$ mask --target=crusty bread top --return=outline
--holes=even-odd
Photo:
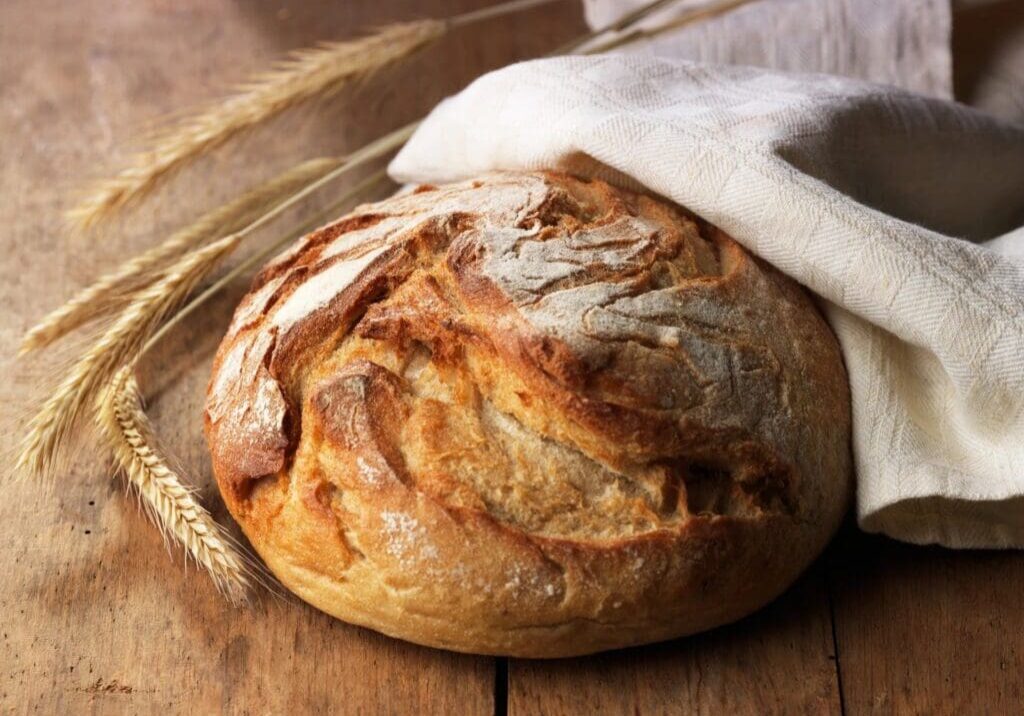
[[[345,525],[369,506],[377,512],[376,536],[354,531],[344,549],[355,560],[379,541],[378,570],[411,573],[417,561],[444,561],[415,515],[389,507],[393,486],[452,513],[474,515],[531,541],[592,546],[622,544],[653,533],[679,535],[724,517],[759,524],[811,525],[790,561],[799,570],[833,529],[848,491],[848,402],[846,381],[835,339],[799,286],[742,250],[732,239],[665,202],[556,173],[498,174],[470,182],[418,190],[359,210],[311,234],[261,272],[240,307],[217,356],[207,402],[207,428],[215,471],[226,500],[256,545],[271,531],[289,480],[301,482],[310,514],[326,513]],[[275,487],[253,490],[268,475]],[[565,587],[543,579],[544,590]],[[278,507],[254,508],[261,499]]]

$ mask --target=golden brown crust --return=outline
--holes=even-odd
[[[675,637],[737,619],[778,595],[821,550],[845,511],[850,485],[848,387],[836,341],[802,288],[745,252],[725,234],[656,199],[555,173],[502,174],[442,187],[430,187],[366,207],[310,235],[262,271],[240,306],[216,359],[207,402],[206,428],[217,479],[229,508],[275,575],[302,598],[339,618],[419,643],[463,651],[524,656],[566,656]]]

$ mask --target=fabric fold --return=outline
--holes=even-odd
[[[801,75],[627,55],[551,59],[517,64],[487,75],[437,108],[390,166],[398,181],[449,181],[496,169],[557,168],[659,193],[700,214],[819,295],[842,345],[852,388],[860,526],[908,541],[963,547],[1024,547],[1024,264],[1019,259],[1021,235],[1011,233],[1024,222],[1024,128],[1003,124],[963,106],[865,82],[824,75]]]

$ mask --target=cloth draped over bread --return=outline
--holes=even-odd
[[[554,168],[664,195],[714,224],[816,293],[841,343],[851,382],[858,519],[863,529],[907,541],[961,547],[1024,547],[1024,227],[1024,127],[1006,125],[961,105],[853,79],[621,54],[548,59],[513,65],[480,78],[460,94],[439,105],[392,163],[391,175],[403,182],[440,182],[468,178],[490,170]]]

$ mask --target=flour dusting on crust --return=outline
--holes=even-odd
[[[661,200],[561,173],[495,173],[473,181],[419,189],[367,206],[312,233],[265,267],[238,311],[216,360],[207,398],[206,426],[216,475],[229,508],[272,569],[303,598],[340,617],[427,644],[492,653],[567,655],[689,633],[737,618],[778,593],[816,555],[843,515],[849,484],[849,393],[835,340],[803,290],[713,227]]]

